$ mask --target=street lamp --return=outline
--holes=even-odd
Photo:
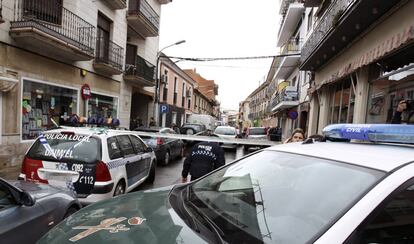
[[[159,76],[159,61],[162,51],[172,46],[178,45],[186,42],[185,40],[181,40],[174,43],[163,48],[159,51],[157,53],[156,64],[155,73],[156,71],[155,88],[154,106],[153,115],[154,119],[157,126],[159,125],[159,97],[160,91]]]

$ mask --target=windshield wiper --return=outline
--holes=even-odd
[[[187,196],[188,204],[190,205],[191,209],[195,210],[195,211],[199,217],[200,216],[204,221],[208,223],[211,228],[209,229],[212,229],[217,237],[218,237],[219,243],[227,243],[223,238],[225,235],[223,231],[207,216],[193,203],[190,200],[191,195],[192,195],[190,186],[188,186],[187,189]]]

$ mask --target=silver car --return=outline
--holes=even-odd
[[[0,178],[0,237],[1,243],[34,243],[43,235],[53,227],[67,217],[81,208],[80,204],[72,194],[61,189],[45,184],[38,184],[25,181],[14,181],[8,182]]]

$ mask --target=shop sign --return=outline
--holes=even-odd
[[[91,90],[89,85],[88,84],[84,84],[81,88],[81,95],[83,100],[87,100],[91,98]]]

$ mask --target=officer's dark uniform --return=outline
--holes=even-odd
[[[192,181],[224,165],[225,163],[224,151],[219,145],[219,143],[213,142],[200,142],[192,147],[190,155],[185,159],[182,172],[182,177],[186,179],[189,173],[190,173]]]

